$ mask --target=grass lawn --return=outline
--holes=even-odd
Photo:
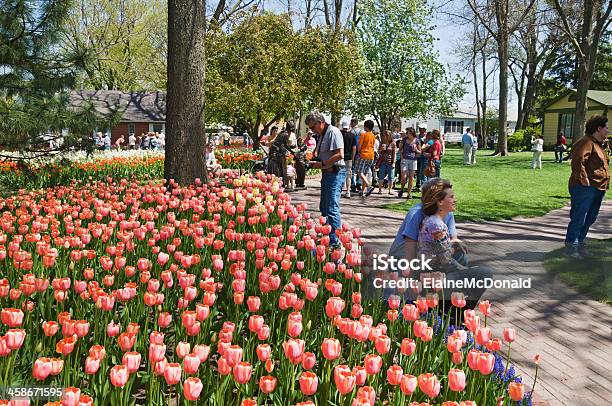
[[[581,260],[577,260],[563,256],[563,249],[554,251],[546,255],[544,265],[545,269],[549,272],[557,276],[564,282],[591,298],[608,304],[612,304],[612,239],[605,240],[590,240],[588,244],[588,249],[594,256]]]
[[[457,203],[456,219],[466,221],[477,221],[506,219],[519,216],[533,217],[542,215],[554,209],[562,207],[569,202],[570,198],[567,186],[570,170],[570,162],[554,163],[554,152],[543,152],[542,170],[532,170],[530,166],[532,152],[511,153],[508,157],[493,157],[490,150],[478,150],[476,166],[463,166],[463,151],[455,148],[449,148],[442,161],[441,176],[452,181]],[[391,203],[384,207],[403,212],[419,201],[415,198],[410,201],[397,199],[397,203]],[[605,198],[610,198],[612,194],[608,192]]]

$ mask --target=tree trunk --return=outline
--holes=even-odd
[[[256,121],[252,126],[250,129],[250,134],[252,134],[253,144],[253,149],[259,149],[259,148],[261,144],[261,137],[260,128],[261,122],[261,118],[258,114]]]
[[[591,84],[595,69],[597,58],[597,52],[601,36],[601,31],[589,32],[589,37],[583,28],[583,34],[585,37],[581,39],[580,43],[581,47],[584,51],[584,58],[580,58],[576,90],[576,111],[574,125],[573,143],[585,134],[585,128],[587,113],[587,93]],[[591,23],[592,14],[587,20]]]
[[[536,96],[538,80],[538,73],[537,69],[538,61],[537,37],[535,16],[533,12],[531,15],[532,21],[527,34],[527,82],[524,94],[524,98],[522,106],[522,118],[521,123],[517,122],[517,129],[524,129],[528,127],[529,119],[533,113]]]
[[[205,73],[205,1],[193,0],[168,0],[168,51],[167,64],[168,80],[166,130],[166,147],[164,173],[165,180],[173,180],[183,185],[193,183],[196,178],[207,181],[207,172],[203,152],[206,140],[204,116],[205,97],[204,93]]]
[[[340,122],[341,118],[341,114],[337,112],[332,112],[331,115],[331,123],[329,123],[333,126],[338,127],[342,124]]]
[[[306,0],[306,4],[305,23],[305,28],[308,29],[311,27],[312,17],[312,0]]]
[[[524,113],[523,106],[525,95],[525,72],[527,69],[525,62],[522,67],[520,72],[521,76],[520,83],[518,81],[511,68],[511,72],[512,72],[515,84],[515,89],[517,96],[517,120],[515,128],[515,131],[521,128],[522,123],[524,118]]]
[[[582,137],[585,132],[585,128],[587,112],[587,95],[588,87],[590,83],[588,71],[583,64],[580,64],[576,94],[576,111],[574,120],[573,137],[572,142],[574,142]]]
[[[508,98],[508,64],[509,60],[508,51],[508,40],[507,33],[504,34],[500,33],[500,40],[498,46],[498,53],[500,70],[499,75],[499,109],[498,132],[498,141],[496,150],[496,154],[503,156],[508,155],[507,142],[507,120]]]
[[[482,95],[481,112],[482,116],[481,129],[481,133],[484,139],[487,135],[488,130],[486,120],[487,114],[486,116],[487,110],[487,74],[486,57],[484,47],[481,50],[482,64],[481,69],[482,67],[482,81],[483,79],[482,88]]]

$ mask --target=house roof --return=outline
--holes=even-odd
[[[121,122],[165,122],[166,118],[166,93],[161,91],[151,92],[127,92],[111,90],[76,90],[71,92],[69,98],[71,107],[76,108],[83,107],[86,103],[91,103],[97,112],[106,116],[118,111],[123,111]]]
[[[472,119],[476,119],[477,115],[473,113],[462,110],[457,110],[452,113],[452,114],[441,116],[441,118],[455,118]]]
[[[608,107],[612,107],[612,91],[590,90],[587,93],[587,97],[603,105]]]
[[[612,107],[612,91],[588,90],[587,93],[587,98],[592,100],[607,107]],[[576,89],[567,89],[555,99],[544,106],[542,106],[544,110],[556,103],[570,93],[576,94]]]

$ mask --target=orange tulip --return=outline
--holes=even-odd
[[[262,376],[259,381],[259,387],[262,392],[268,394],[274,391],[277,383],[277,379],[274,377],[269,375],[267,376]]]

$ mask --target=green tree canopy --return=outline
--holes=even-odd
[[[382,130],[389,128],[392,122],[398,118],[424,116],[434,113],[441,113],[450,110],[463,95],[462,83],[458,77],[452,78],[447,68],[438,61],[438,56],[433,46],[432,28],[430,24],[432,17],[432,11],[423,0],[364,0],[360,5],[361,14],[357,30],[358,46],[362,57],[355,85],[349,99],[349,109],[355,114],[363,116],[372,114]]]
[[[31,153],[35,156],[48,153],[48,138],[45,133],[59,134],[60,130],[67,128],[77,132],[82,130],[88,126],[95,127],[96,117],[89,108],[79,112],[66,110],[67,96],[65,90],[72,86],[82,61],[82,54],[63,52],[58,45],[71,2],[64,0],[30,1],[22,0],[0,0],[0,65],[3,69],[0,73],[0,145],[5,149],[13,149]],[[63,148],[69,147],[74,140],[64,138]]]
[[[316,108],[334,113],[342,112],[348,89],[351,82],[355,52],[344,32],[336,32],[327,27],[310,28],[302,32],[296,32],[287,15],[263,14],[244,19],[228,34],[212,27],[208,32],[206,69],[207,81],[206,97],[207,101],[206,121],[242,122],[258,143],[260,125],[266,127],[279,120],[292,117],[302,108]]]
[[[68,51],[85,55],[82,73],[78,78],[78,87],[98,90],[153,90],[166,89],[167,26],[167,7],[166,0],[126,0],[118,2],[114,0],[75,0],[66,20],[62,44]]]

